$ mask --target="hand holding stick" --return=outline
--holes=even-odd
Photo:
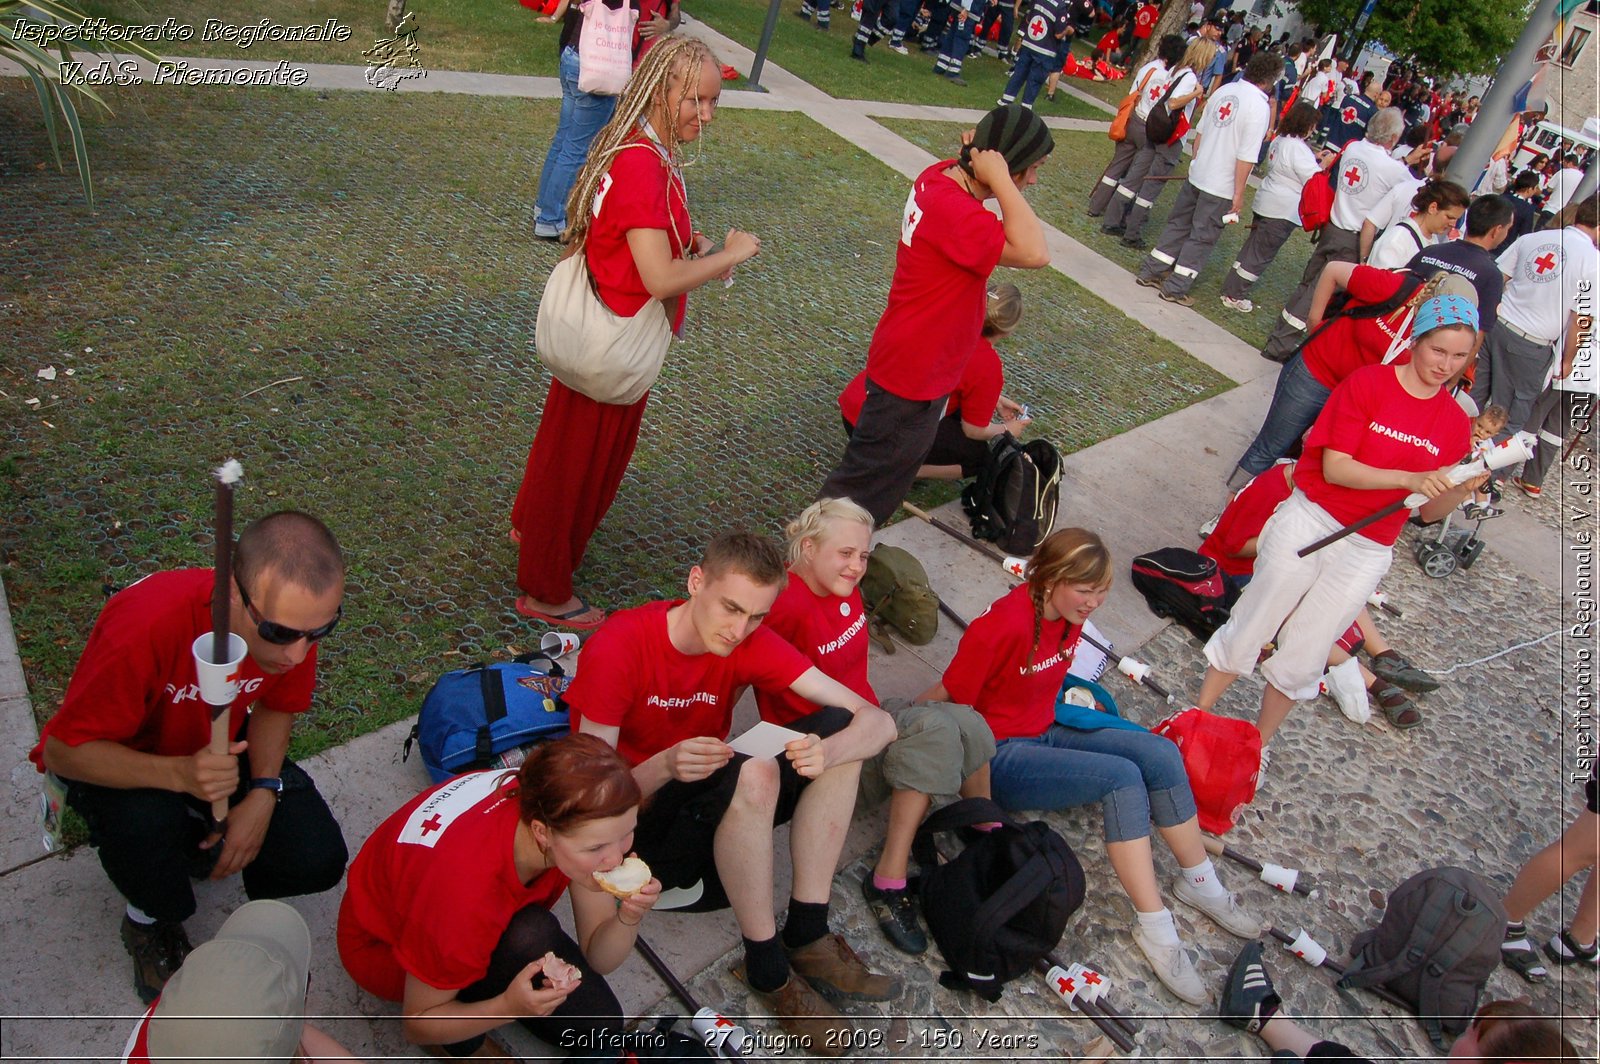
[[[248,649],[244,639],[230,631],[232,574],[231,567],[233,539],[232,527],[234,486],[243,478],[242,467],[232,458],[215,471],[214,582],[211,605],[212,630],[197,637],[192,646],[202,696],[211,708],[210,752],[225,756],[229,753],[230,739],[231,706],[237,694],[238,670]],[[222,797],[212,802],[213,842],[223,833],[229,807],[228,798]]]

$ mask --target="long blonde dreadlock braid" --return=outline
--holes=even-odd
[[[1041,636],[1047,594],[1059,583],[1100,585],[1109,583],[1111,576],[1111,556],[1098,534],[1081,528],[1064,528],[1053,533],[1043,541],[1029,560],[1025,571],[1029,596],[1034,609],[1034,626],[1032,646],[1027,662],[1031,665],[1036,655]],[[1063,644],[1070,625],[1063,629]]]
[[[617,152],[638,134],[640,118],[647,118],[664,102],[666,114],[675,116],[681,103],[688,99],[699,100],[699,70],[706,61],[716,65],[716,57],[704,42],[688,37],[667,36],[658,40],[630,77],[611,120],[594,138],[585,164],[574,185],[567,204],[568,230],[562,235],[565,242],[582,251],[592,219],[593,199]],[[683,165],[677,154],[680,143],[675,120],[654,131],[674,164]],[[678,93],[672,99],[674,77],[679,76]]]

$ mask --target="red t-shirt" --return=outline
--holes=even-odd
[[[960,415],[966,423],[979,427],[986,427],[992,422],[1003,386],[1003,366],[989,339],[980,337],[958,385],[947,400],[944,416]],[[838,400],[842,416],[852,427],[857,423],[866,395],[866,372],[862,371],[845,388]]]
[[[572,731],[576,734],[584,717],[603,725],[621,727],[616,749],[633,766],[684,740],[702,735],[725,739],[731,727],[733,704],[744,687],[751,684],[759,690],[787,689],[811,664],[779,636],[759,626],[725,658],[710,653],[687,655],[675,648],[668,637],[666,613],[678,601],[661,601],[613,614],[583,647],[577,674],[564,697],[571,710]]]
[[[30,757],[42,773],[44,740],[52,736],[72,747],[94,740],[109,740],[140,752],[165,756],[188,756],[209,745],[211,729],[210,709],[200,695],[192,650],[194,638],[211,630],[210,600],[215,578],[208,568],[153,573],[110,598],[98,617],[59,710],[45,725]],[[249,707],[258,701],[267,709],[295,714],[309,709],[316,678],[317,649],[314,645],[301,665],[281,675],[267,676],[247,654],[239,673],[239,693],[230,709],[229,735],[237,735]]]
[[[869,345],[866,373],[872,380],[899,398],[922,401],[943,397],[955,389],[980,335],[985,314],[987,282],[1005,247],[1003,223],[958,183],[942,174],[956,162],[946,159],[924,170],[914,182],[903,211],[901,233],[887,307]]]
[[[527,885],[517,876],[513,845],[520,811],[512,784],[515,774],[492,770],[458,776],[411,799],[374,831],[350,866],[337,926],[340,957],[357,985],[386,1000],[401,1001],[407,973],[438,989],[460,989],[477,981],[488,971],[490,956],[516,912],[532,903],[550,908],[565,891],[570,880],[553,867]]]
[[[617,315],[634,316],[651,298],[626,240],[629,229],[655,229],[667,232],[673,258],[682,258],[693,233],[683,179],[668,166],[660,149],[640,131],[614,154],[611,165],[596,191],[585,249],[589,267],[603,302]],[[679,297],[673,323],[674,330],[682,326],[686,301]]]
[[[1424,473],[1456,463],[1470,448],[1470,421],[1458,403],[1443,388],[1429,400],[1418,399],[1399,385],[1393,366],[1363,366],[1336,388],[1308,435],[1303,455],[1296,468],[1296,486],[1311,500],[1346,525],[1410,494],[1405,489],[1358,490],[1326,483],[1322,473],[1322,455],[1326,447],[1352,455],[1356,461],[1378,468]],[[1393,545],[1409,515],[1402,509],[1358,533],[1382,545]]]
[[[1333,320],[1308,343],[1301,354],[1305,367],[1319,383],[1332,390],[1359,367],[1381,363],[1397,333],[1409,335],[1409,323],[1402,332],[1400,328],[1408,313],[1404,307],[1384,317],[1358,319],[1345,315]],[[1352,306],[1379,303],[1394,296],[1401,286],[1403,274],[1358,264],[1352,272],[1348,286]],[[1390,365],[1404,364],[1411,359],[1407,348]]]
[[[1156,5],[1150,3],[1140,4],[1136,14],[1133,35],[1136,40],[1146,40],[1151,34],[1159,17],[1160,8]]]
[[[1081,630],[1062,619],[1041,622],[1037,645],[1034,637],[1035,612],[1025,583],[992,604],[962,635],[954,658],[943,675],[943,684],[953,702],[972,706],[986,719],[997,741],[1015,737],[1036,737],[1043,734],[1054,719],[1055,699],[1072,661]]]
[[[868,643],[865,611],[859,590],[846,597],[814,594],[801,577],[792,573],[761,627],[783,638],[820,671],[876,705],[877,697],[868,680]],[[783,726],[814,711],[819,707],[785,688],[755,691],[761,718]]]
[[[1292,488],[1286,475],[1287,464],[1276,464],[1255,477],[1228,503],[1219,519],[1216,527],[1199,548],[1199,553],[1216,560],[1222,572],[1234,576],[1253,575],[1255,557],[1237,557],[1237,553],[1247,541],[1257,536],[1278,505],[1292,494]]]

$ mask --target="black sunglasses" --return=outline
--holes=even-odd
[[[264,619],[251,603],[249,595],[235,574],[234,581],[248,614],[257,625],[258,633],[262,639],[271,644],[285,646],[293,644],[303,639],[311,643],[315,643],[331,635],[342,617],[342,602],[337,609],[335,617],[325,625],[309,630],[298,630]]]

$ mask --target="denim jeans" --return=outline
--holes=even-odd
[[[1292,446],[1312,425],[1327,402],[1331,392],[1306,369],[1302,355],[1296,355],[1286,363],[1280,373],[1266,418],[1256,436],[1239,462],[1239,467],[1254,476],[1269,468],[1276,460],[1287,454]]]
[[[578,174],[585,162],[591,142],[612,116],[617,98],[579,91],[579,56],[576,48],[569,46],[562,51],[560,58],[560,78],[562,98],[557,129],[542,168],[536,202],[536,222],[562,229],[567,227],[567,200]]]
[[[1183,823],[1197,814],[1182,758],[1176,745],[1164,737],[1147,732],[1118,729],[1085,731],[1052,724],[1042,736],[1001,740],[991,766],[991,789],[994,800],[1007,810],[1066,809],[1099,800],[1103,807],[1105,841],[1109,843],[1135,840],[1149,836],[1151,822],[1164,829]]]

